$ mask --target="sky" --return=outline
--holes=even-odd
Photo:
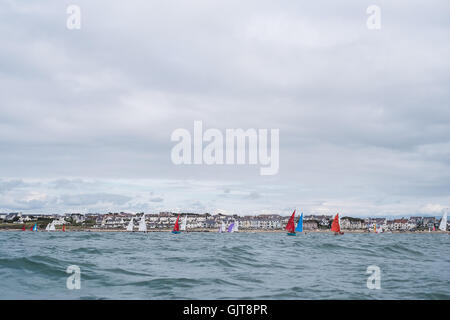
[[[0,212],[49,213],[80,212],[204,212],[246,215],[261,214],[291,214],[294,208],[307,214],[340,214],[353,216],[440,215],[450,206],[450,28],[448,0],[404,1],[319,0],[302,3],[298,1],[175,0],[93,1],[83,0],[51,1],[0,0]],[[171,133],[180,127],[193,132],[194,121],[202,121],[204,129],[279,129],[279,171],[276,175],[261,176],[258,165],[176,165],[171,161]],[[67,6],[75,4],[81,9],[81,29],[67,29]],[[381,29],[368,30],[366,9],[373,4],[379,5]]]

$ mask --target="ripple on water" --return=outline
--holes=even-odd
[[[450,299],[450,276],[447,271],[450,254],[450,237],[437,235],[394,234],[390,235],[346,234],[342,237],[335,237],[328,234],[309,234],[296,237],[288,237],[283,233],[248,234],[242,233],[221,235],[217,233],[193,233],[174,236],[167,232],[142,234],[134,233],[69,232],[65,233],[26,233],[2,232],[0,236],[0,268],[3,272],[2,285],[7,289],[0,292],[0,298],[18,298],[107,299],[111,298],[132,299],[218,299],[256,299]],[[80,265],[83,292],[70,291],[65,288],[67,278],[66,267],[73,264]],[[380,266],[382,273],[382,289],[375,292],[366,289],[366,268],[373,264]]]

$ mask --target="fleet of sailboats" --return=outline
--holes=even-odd
[[[383,230],[381,224],[380,226],[377,230],[376,228],[376,233],[383,233]]]
[[[285,228],[289,236],[295,236],[297,232],[303,232],[303,212],[300,216],[296,226],[295,225],[295,216],[296,210],[294,210]],[[220,233],[233,233],[239,231],[238,222],[235,220],[226,227],[226,224],[222,221],[218,231]],[[186,214],[180,226],[180,215],[178,215],[172,233],[177,234],[182,232],[180,231],[187,231],[187,216]],[[331,230],[336,235],[340,235],[344,234],[341,230],[340,217],[338,212],[334,218],[331,226]],[[448,213],[445,211],[441,219],[438,229],[442,231],[447,231],[447,225]],[[138,231],[141,232],[147,232],[147,227],[145,219],[145,214],[143,214],[139,222]],[[50,223],[46,225],[45,231],[56,231],[55,222],[54,220]],[[126,228],[126,231],[132,232],[134,228],[134,218],[131,218]],[[377,228],[377,224],[374,224],[374,233],[381,233],[385,232],[381,225]],[[30,231],[37,231],[37,222],[30,229]],[[22,231],[26,231],[25,225],[22,226]],[[65,232],[65,225],[62,225],[62,231]],[[433,231],[437,230],[433,225]],[[430,227],[429,232],[432,231]]]
[[[53,220],[52,222],[47,225],[45,229],[47,231],[56,231],[55,225]]]

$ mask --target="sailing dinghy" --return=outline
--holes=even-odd
[[[233,232],[238,232],[239,231],[238,227],[238,223],[239,222],[235,221],[233,227]]]
[[[133,218],[132,217],[128,225],[127,226],[126,230],[130,232],[134,231],[133,230],[134,224]]]
[[[186,231],[187,229],[187,215],[186,215],[181,225],[180,230],[182,231]]]
[[[147,226],[145,220],[145,214],[143,214],[139,223],[138,231],[143,232],[147,232]]]
[[[303,213],[301,213],[301,215],[297,224],[297,226],[295,230],[297,232],[303,232]]]
[[[439,228],[442,231],[447,231],[447,212],[445,212],[442,218],[440,223]]]
[[[178,215],[178,216],[173,229],[172,232],[174,234],[178,234],[182,231],[180,231],[179,223],[179,219],[180,215]]]
[[[341,232],[339,220],[339,214],[336,214],[336,215],[332,223],[331,230],[332,232],[333,230],[335,235],[339,234],[340,235],[344,234],[345,233]]]
[[[227,230],[228,233],[233,233],[234,231],[234,227],[235,223],[233,221],[229,226]]]
[[[289,232],[286,234],[290,236],[294,236],[296,235],[295,230],[295,225],[294,221],[295,217],[295,209],[287,224],[285,229]]]

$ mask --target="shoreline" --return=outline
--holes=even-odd
[[[143,233],[139,231],[128,231],[124,229],[110,229],[88,228],[74,228],[66,227],[66,232],[96,232],[100,233],[105,232],[113,232],[136,233]],[[392,234],[450,234],[448,231],[440,231],[434,231],[393,231],[383,232],[381,233]],[[286,230],[262,230],[242,229],[235,233],[286,233]],[[184,231],[181,233],[218,233],[217,230],[207,229],[192,229],[194,230]],[[335,234],[329,229],[327,230],[307,230],[303,232],[299,232],[298,234],[318,233]],[[374,232],[370,232],[366,230],[341,230],[345,233],[354,234],[374,234]],[[0,229],[0,232],[34,232],[29,230],[23,231],[22,229],[8,228],[9,229],[3,228],[5,229]],[[160,232],[171,232],[173,229],[163,229],[151,230],[151,229],[144,233]],[[53,231],[47,231],[42,229],[37,232],[64,232],[60,229]]]

